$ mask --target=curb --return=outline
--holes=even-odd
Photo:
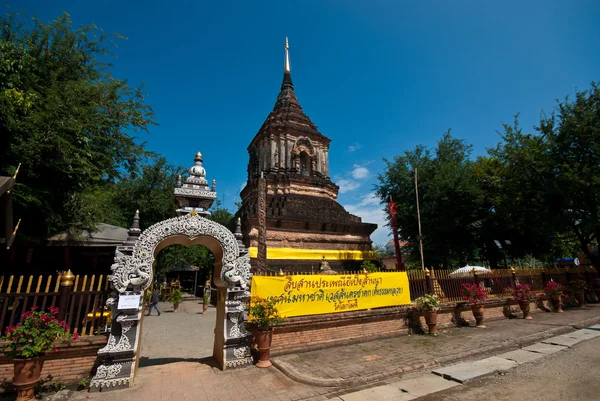
[[[509,348],[521,348],[554,336],[567,333],[589,326],[600,323],[600,316],[571,323],[555,328],[532,334],[519,338],[505,341],[497,345],[492,345],[475,350],[447,356],[431,361],[396,369],[358,377],[350,378],[326,379],[304,374],[296,370],[293,366],[288,363],[272,358],[271,361],[274,366],[288,377],[298,382],[309,385],[320,387],[330,387],[341,388],[358,386],[373,382],[380,381],[389,377],[420,370],[443,364],[477,356]]]

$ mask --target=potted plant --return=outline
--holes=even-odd
[[[204,289],[203,298],[203,310],[202,314],[206,314],[207,311],[210,303],[210,287],[208,287]]]
[[[426,323],[428,327],[428,334],[433,336],[437,336],[436,330],[437,320],[437,312],[439,309],[438,303],[439,303],[437,296],[432,294],[425,294],[415,300],[415,308],[423,313]]]
[[[569,287],[573,293],[574,296],[578,303],[578,307],[583,307],[585,300],[585,292],[587,289],[587,283],[585,280],[577,279],[569,282]]]
[[[535,302],[537,298],[536,294],[531,291],[531,286],[526,284],[520,284],[512,288],[510,287],[505,289],[506,293],[507,291],[513,299],[518,302],[520,308],[523,313],[523,318],[527,320],[533,319],[530,314],[530,302]]]
[[[559,313],[563,312],[561,305],[561,298],[564,292],[564,286],[558,283],[553,281],[549,281],[544,288],[544,292],[552,305],[554,312]]]
[[[177,289],[172,291],[169,298],[169,302],[173,303],[174,311],[175,313],[178,312],[178,308],[179,304],[183,301],[183,295],[181,291],[182,290]]]
[[[487,298],[487,294],[484,288],[476,284],[464,283],[461,287],[460,293],[464,301],[470,302],[472,312],[475,318],[476,322],[476,327],[481,328],[485,328],[485,325],[483,325],[484,313],[484,303]]]
[[[251,326],[255,340],[259,353],[259,360],[256,366],[262,368],[270,367],[272,365],[269,356],[269,351],[271,347],[273,329],[273,325],[285,320],[280,315],[275,305],[275,301],[271,299],[265,299],[254,297],[250,299],[248,322]]]
[[[54,341],[60,339],[78,339],[78,334],[70,335],[68,326],[65,321],[59,321],[56,316],[59,308],[50,307],[48,312],[40,312],[35,306],[22,315],[22,321],[16,325],[7,327],[2,339],[8,342],[3,347],[3,351],[6,356],[13,358],[14,372],[13,384],[18,391],[18,400],[35,400],[34,390],[40,379],[41,372],[44,362],[44,356],[46,352],[55,352],[59,350],[53,346]]]

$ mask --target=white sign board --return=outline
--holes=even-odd
[[[138,295],[121,295],[119,296],[118,307],[119,310],[128,309],[139,309],[141,294],[136,294]]]

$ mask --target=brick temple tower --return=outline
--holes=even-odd
[[[363,223],[360,218],[347,212],[337,201],[339,187],[332,182],[329,176],[328,154],[331,140],[318,131],[317,127],[302,110],[295,93],[290,72],[289,45],[286,37],[284,72],[282,85],[274,107],[248,147],[249,158],[247,183],[241,194],[242,202],[241,215],[245,246],[249,247],[251,257],[256,259],[258,242],[258,180],[262,173],[266,181],[267,270],[302,271],[318,270],[321,259],[325,257],[331,267],[337,270],[356,269],[364,259],[372,259],[372,242],[369,235],[377,228],[376,224]]]

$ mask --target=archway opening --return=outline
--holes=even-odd
[[[216,261],[222,261],[223,250],[218,241],[211,237],[200,237],[192,239],[184,236],[172,236],[158,243],[154,250],[153,283],[146,294],[146,300],[151,301],[145,305],[140,356],[140,367],[184,361],[192,361],[215,366],[213,355],[214,349],[216,321],[216,288],[211,282],[214,276]],[[150,307],[153,290],[156,290],[159,298],[157,308]]]

